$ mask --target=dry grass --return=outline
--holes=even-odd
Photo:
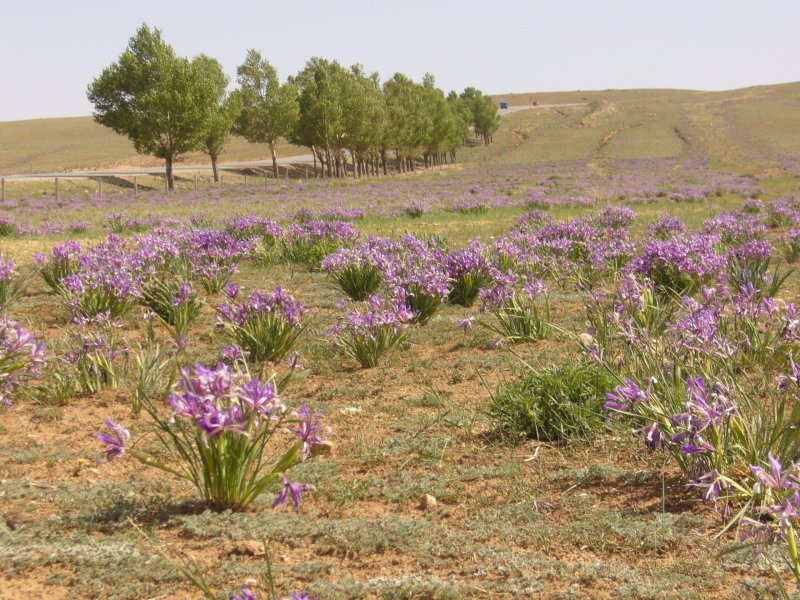
[[[129,139],[93,122],[91,116],[9,122],[0,122],[0,175],[130,166],[163,166],[163,161],[152,157],[138,155]],[[267,160],[270,156],[267,144],[251,144],[241,138],[234,138],[222,156],[223,161]],[[309,150],[282,143],[276,148],[279,157],[306,154]],[[185,156],[180,164],[209,164],[208,157],[201,153],[192,153]]]

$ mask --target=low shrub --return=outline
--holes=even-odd
[[[546,441],[558,441],[591,438],[604,428],[605,414],[603,407],[606,393],[613,387],[614,381],[606,371],[598,367],[579,363],[549,367],[529,371],[516,380],[506,385],[494,396],[489,411],[490,416],[504,436],[514,443],[525,437]]]

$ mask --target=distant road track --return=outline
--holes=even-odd
[[[523,105],[511,106],[506,109],[498,109],[498,114],[502,116],[502,115],[525,110],[547,109],[554,108],[560,108],[584,106],[588,106],[590,103],[566,103],[562,104],[555,104]]]
[[[0,175],[3,179],[20,181],[46,178],[51,179],[56,177],[65,179],[76,178],[110,177],[146,175],[165,175],[165,167],[142,167],[144,168],[120,169],[88,170]],[[251,168],[270,170],[272,166],[272,160],[261,160],[257,161],[249,161],[218,163],[218,168],[220,171]],[[566,103],[560,104],[526,105],[511,106],[507,109],[497,110],[500,116],[524,110],[531,110],[585,106],[589,103]],[[313,154],[308,154],[284,157],[276,159],[279,165],[308,164],[313,163]],[[173,167],[174,173],[212,170],[210,164],[199,164],[195,165],[182,165]]]
[[[72,171],[2,175],[7,180],[32,180],[42,178],[47,178],[51,179],[56,177],[65,179],[74,178],[127,176],[146,175],[165,175],[165,167],[142,167],[144,168],[122,169],[90,170]],[[272,169],[272,161],[270,160],[218,163],[218,169],[222,171],[249,168]],[[313,155],[309,154],[278,158],[276,162],[280,165],[313,163]],[[211,170],[211,164],[201,164],[197,165],[182,165],[173,167],[173,173]]]

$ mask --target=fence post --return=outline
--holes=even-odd
[[[244,186],[245,192],[248,188],[247,177],[247,173],[245,173],[244,176]]]
[[[55,194],[56,200],[58,203],[59,199],[59,181],[58,177],[55,177]]]
[[[268,191],[268,173],[266,169],[264,169],[263,172],[264,192],[266,197]]]
[[[133,179],[134,187],[134,193],[135,197],[138,197],[138,183],[137,178],[135,175]]]
[[[194,190],[196,193],[197,189],[197,174],[195,174],[194,177]]]
[[[5,201],[5,178],[0,178],[0,201]]]
[[[100,200],[102,200],[103,190],[103,183],[102,176],[100,176],[99,179],[99,196]]]

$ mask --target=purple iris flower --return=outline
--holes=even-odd
[[[130,439],[130,434],[128,430],[121,426],[114,423],[111,419],[107,418],[104,422],[112,433],[100,433],[96,432],[94,435],[96,438],[107,446],[104,452],[107,461],[111,461],[125,453],[127,445]]]
[[[232,594],[229,596],[229,600],[256,600],[256,597],[251,590],[247,586],[243,585],[238,593]]]
[[[774,490],[790,489],[794,486],[794,482],[788,472],[784,470],[780,462],[769,452],[768,457],[770,467],[768,471],[761,467],[757,466],[750,466],[750,470],[757,480],[759,486]]]
[[[250,411],[255,411],[261,416],[266,418],[270,416],[276,404],[277,396],[272,382],[263,383],[257,378],[244,383],[241,387],[238,395]]]
[[[312,416],[307,405],[302,405],[298,415],[299,424],[296,429],[289,428],[303,443],[303,455],[308,456],[311,445],[320,443],[326,438],[320,431],[320,422],[322,417],[322,413],[317,413],[312,422]]]
[[[620,412],[629,412],[635,403],[639,402],[643,403],[649,401],[653,379],[650,379],[645,390],[643,390],[632,380],[624,378],[624,384],[616,386],[612,391],[606,394],[606,399],[605,408],[609,410]]]
[[[655,451],[661,444],[661,434],[658,422],[654,422],[642,430],[645,437],[645,443],[648,448]]]
[[[474,319],[474,315],[471,315],[466,318],[458,321],[458,326],[465,331],[468,331],[472,329]]]
[[[284,485],[273,504],[273,507],[282,506],[286,506],[287,498],[291,498],[293,505],[293,510],[298,510],[303,491],[315,489],[313,485],[301,483],[291,483],[281,472],[280,476]]]

